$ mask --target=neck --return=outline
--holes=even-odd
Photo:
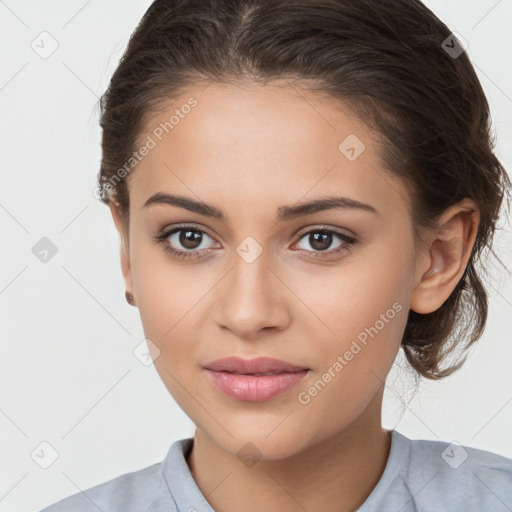
[[[192,449],[187,458],[190,471],[203,495],[215,510],[221,512],[254,512],[264,510],[268,512],[295,512],[301,509],[311,512],[333,511],[333,503],[337,512],[352,512],[362,505],[380,479],[387,463],[391,442],[390,432],[382,429],[379,421],[367,422],[362,414],[353,424],[318,443],[313,443],[306,449],[287,458],[275,460],[261,459],[249,467],[242,463],[236,455],[225,451],[202,430],[197,429]]]

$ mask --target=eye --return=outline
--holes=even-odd
[[[344,250],[348,250],[356,241],[355,239],[335,230],[325,228],[317,228],[302,234],[299,243],[303,241],[313,249],[312,251],[303,247],[299,247],[307,252],[314,253],[310,256],[317,258],[325,257],[324,255],[318,253],[326,253],[326,256],[338,253]],[[333,249],[331,247],[336,238],[339,242]]]
[[[205,231],[193,226],[179,226],[165,232],[152,238],[162,245],[163,250],[171,254],[176,257],[184,259],[191,258],[196,258],[198,252],[208,252],[208,240],[214,240]]]

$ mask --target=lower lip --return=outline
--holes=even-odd
[[[307,374],[308,370],[296,372],[290,372],[273,375],[262,376],[250,375],[243,375],[205,369],[212,383],[222,392],[226,395],[237,400],[255,402],[268,400],[288,390],[298,384]]]

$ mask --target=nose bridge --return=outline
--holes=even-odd
[[[222,296],[218,303],[219,307],[217,321],[221,325],[225,326],[240,336],[251,336],[265,327],[283,327],[288,320],[287,308],[283,300],[283,295],[277,288],[282,285],[272,271],[271,253],[270,249],[264,247],[252,237],[247,237],[236,248],[236,252],[233,251],[232,268],[222,289]]]
[[[269,249],[264,247],[252,237],[247,237],[236,247],[236,254],[233,254],[233,269],[231,279],[231,293],[238,295],[240,300],[252,303],[261,299],[267,299],[271,292],[272,287],[270,266]]]

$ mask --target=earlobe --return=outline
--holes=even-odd
[[[470,257],[478,229],[479,221],[479,212],[474,203],[468,199],[464,200],[448,209],[439,220],[440,229],[435,232],[430,245],[427,257],[422,260],[419,267],[420,277],[411,295],[410,309],[421,314],[427,314],[437,310],[449,297],[461,279]]]
[[[112,199],[108,203],[113,219],[114,223],[120,238],[120,260],[122,273],[125,283],[126,290],[133,298],[133,286],[128,241],[126,237],[126,228],[119,204]]]

